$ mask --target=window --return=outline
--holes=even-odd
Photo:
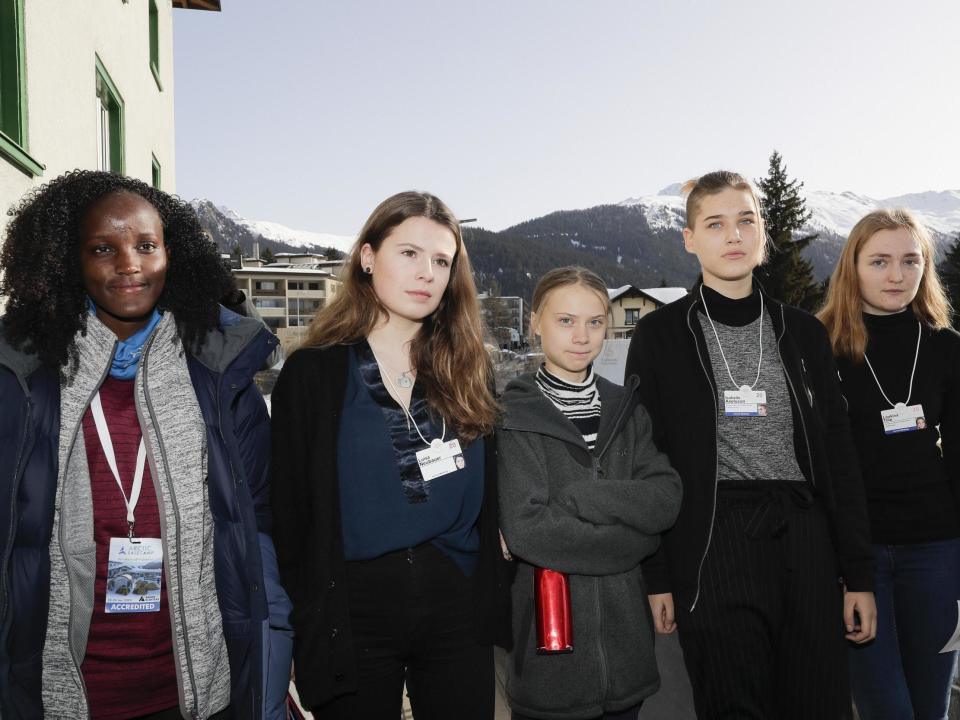
[[[304,283],[300,282],[288,281],[288,290],[295,290],[302,291],[304,288]]]
[[[162,84],[160,79],[159,64],[159,43],[158,12],[156,0],[149,0],[149,60],[150,68],[159,90],[163,90]]]
[[[263,309],[283,309],[284,305],[284,299],[255,298],[253,300],[255,307]]]
[[[124,127],[123,123],[124,105],[123,100],[99,57],[95,56],[96,73],[98,153],[98,169],[124,173]]]
[[[27,129],[26,83],[24,53],[23,0],[0,0],[0,154],[28,176],[41,176],[44,167],[28,154]]]
[[[258,290],[269,291],[273,291],[277,290],[277,281],[255,281],[255,289]]]
[[[640,309],[625,309],[625,325],[636,325],[640,317]]]
[[[288,314],[295,316],[312,315],[323,306],[324,301],[321,299],[312,299],[292,298],[287,300]]]
[[[321,283],[317,282],[312,282],[308,283],[308,289],[312,291],[319,291],[321,288]]]
[[[161,166],[155,155],[151,154],[152,166],[152,186],[157,189],[161,189]]]

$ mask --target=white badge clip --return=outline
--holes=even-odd
[[[742,386],[738,390],[730,391],[724,391],[724,415],[730,417],[742,416],[744,417],[767,416],[766,391],[749,389],[749,386]]]
[[[903,403],[897,403],[893,409],[880,412],[885,434],[891,434],[921,430],[927,427],[923,409],[921,404],[908,406]]]
[[[417,452],[416,456],[423,479],[427,481],[440,477],[464,468],[465,463],[459,441],[455,439],[445,442],[435,439],[428,448]]]

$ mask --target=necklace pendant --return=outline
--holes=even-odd
[[[414,383],[412,378],[405,372],[396,378],[396,382],[397,386],[403,389],[408,389],[412,387]]]

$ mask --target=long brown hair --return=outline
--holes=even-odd
[[[760,199],[756,189],[751,182],[739,173],[725,170],[718,170],[691,179],[684,183],[681,189],[681,194],[686,198],[686,227],[693,231],[697,216],[700,210],[700,205],[704,197],[718,194],[724,190],[731,189],[749,192],[754,202],[757,221],[760,230],[761,248],[759,264],[763,264],[767,258],[767,241]]]
[[[835,356],[844,357],[855,363],[862,363],[869,336],[862,317],[862,299],[857,271],[857,260],[864,245],[873,235],[882,230],[907,229],[920,246],[923,263],[923,271],[917,293],[911,305],[914,314],[921,322],[934,329],[949,327],[951,309],[936,271],[933,254],[933,244],[927,231],[907,209],[878,209],[861,218],[852,229],[831,277],[829,289],[824,305],[817,315],[827,329]]]
[[[437,309],[425,319],[411,344],[411,366],[417,371],[417,381],[424,385],[428,406],[456,428],[461,439],[469,441],[492,431],[497,418],[497,407],[492,390],[492,367],[483,343],[484,331],[471,266],[458,221],[450,209],[437,197],[426,192],[408,191],[391,196],[379,204],[367,220],[356,241],[341,274],[342,285],[334,299],[318,312],[311,323],[305,345],[324,347],[358,342],[390,315],[375,293],[370,276],[364,272],[361,263],[361,250],[366,243],[376,252],[393,229],[409,218],[423,216],[452,231],[456,241],[449,282]]]

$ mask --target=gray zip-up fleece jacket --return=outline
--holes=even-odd
[[[632,707],[658,690],[660,682],[655,659],[652,620],[639,563],[658,548],[660,533],[672,526],[681,505],[681,479],[652,442],[651,419],[636,398],[636,377],[624,388],[598,377],[601,417],[596,448],[591,454],[576,427],[539,390],[531,373],[509,382],[501,400],[506,412],[498,435],[500,518],[505,542],[519,565],[512,592],[514,648],[508,657],[506,692],[513,711],[536,718],[592,718]],[[534,615],[534,565],[569,573],[573,622],[573,653],[537,655]]]
[[[180,679],[181,707],[196,708],[196,717],[207,717],[230,703],[230,670],[214,578],[213,523],[206,497],[206,431],[172,314],[167,312],[148,341],[136,377],[136,405],[148,451],[147,456],[158,497],[163,529],[164,568],[170,602],[175,662]],[[43,654],[43,704],[47,717],[82,718],[89,716],[80,668],[84,657],[94,601],[96,545],[94,541],[92,504],[87,459],[81,427],[83,413],[108,372],[116,339],[95,317],[88,318],[87,335],[76,338],[80,360],[78,372],[61,388],[59,466],[52,538],[50,543],[51,585],[47,631]],[[189,665],[194,683],[183,683]],[[162,452],[157,429],[163,428]],[[186,552],[191,548],[203,548],[202,552]]]

